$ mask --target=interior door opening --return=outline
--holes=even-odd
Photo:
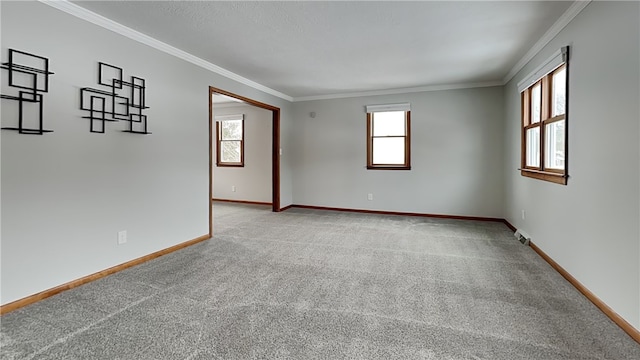
[[[280,205],[280,125],[280,108],[248,98],[214,87],[209,87],[209,206],[209,235],[213,236],[213,169],[215,163],[214,154],[214,149],[217,140],[214,116],[214,95],[221,95],[238,100],[253,106],[271,111],[272,114],[271,155],[272,164],[271,169],[271,184],[272,192],[271,196],[272,212],[278,212],[281,210]]]

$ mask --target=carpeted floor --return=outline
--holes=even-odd
[[[266,206],[215,203],[215,238],[1,316],[0,359],[509,359],[640,359],[640,347],[526,246],[521,245],[503,224],[493,223],[294,209],[276,215]]]

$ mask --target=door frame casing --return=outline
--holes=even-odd
[[[218,94],[223,95],[237,99],[249,104],[272,112],[272,211],[277,212],[281,211],[280,204],[280,114],[280,108],[220,89],[215,87],[209,86],[209,235],[213,236],[213,165],[214,167],[213,153],[216,140],[215,137],[213,99],[213,94]]]

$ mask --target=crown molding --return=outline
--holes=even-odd
[[[406,88],[387,89],[367,91],[346,93],[321,95],[312,96],[294,97],[293,102],[333,99],[370,96],[387,95],[413,93],[421,92],[438,91],[461,89],[466,89],[484,87],[502,86],[504,84],[500,81],[489,81],[485,82],[467,83],[454,84],[434,85]]]
[[[553,39],[581,12],[584,8],[590,4],[592,0],[578,0],[573,3],[563,14],[549,29],[514,66],[506,75],[502,80],[502,84],[505,85],[530,61]]]
[[[161,51],[228,78],[253,88],[288,101],[292,101],[292,97],[241,76],[184,51],[125,26],[112,20],[81,7],[66,0],[38,0],[42,3],[94,24]]]

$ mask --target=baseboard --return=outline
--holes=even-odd
[[[534,243],[530,242],[530,247],[552,267],[568,281],[580,292],[614,322],[633,339],[640,344],[640,331],[630,324],[594,294],[551,258],[537,246]]]
[[[47,298],[62,292],[79,286],[99,279],[123,270],[140,264],[195,244],[210,238],[210,234],[207,234],[153,253],[132,260],[92,274],[86,276],[52,288],[0,306],[0,315],[4,314]]]
[[[502,222],[511,230],[515,232],[517,229],[516,227],[511,224],[508,220],[504,219],[502,219]]]
[[[270,202],[262,202],[252,201],[240,200],[224,199],[216,198],[212,198],[213,201],[220,202],[239,203],[244,204],[263,205],[272,205],[272,203]]]
[[[300,205],[294,204],[286,208],[302,208],[307,209],[322,210],[337,211],[352,212],[372,214],[389,215],[410,216],[423,217],[440,218],[445,219],[468,220],[480,221],[499,222],[504,223],[504,219],[500,218],[484,217],[468,216],[437,214],[422,213],[389,211],[360,209],[342,208],[328,207],[305,205]]]
[[[289,205],[279,209],[280,212],[285,211],[293,207],[295,205],[291,204]]]

